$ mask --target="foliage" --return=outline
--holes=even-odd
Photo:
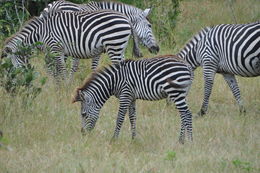
[[[29,13],[25,7],[24,0],[22,1],[11,0],[9,1],[0,1],[0,37],[8,36],[15,32],[19,31],[18,30],[29,17]]]
[[[41,87],[45,84],[46,80],[45,76],[41,78],[38,72],[36,72],[34,67],[28,64],[18,68],[13,65],[10,58],[5,58],[1,61],[0,66],[0,86],[4,88],[6,92],[14,96],[20,95],[24,97],[26,100],[30,101],[34,99],[41,91]],[[18,48],[19,48],[17,52],[14,54],[18,55],[23,56],[31,54],[33,49],[41,44],[42,43],[37,43],[32,46],[22,46],[22,44],[19,44]],[[38,87],[36,83],[37,78],[39,80],[38,83]]]
[[[167,157],[166,155],[165,160],[172,161],[176,158],[176,152],[174,151],[168,151],[167,153]]]
[[[250,162],[240,161],[242,160],[237,159],[235,160],[232,161],[232,162],[235,167],[249,172],[253,170],[253,168]]]

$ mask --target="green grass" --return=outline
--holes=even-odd
[[[259,134],[260,128],[259,122],[260,108],[260,78],[237,78],[247,112],[245,116],[239,114],[239,111],[231,92],[221,75],[216,75],[213,91],[210,100],[208,113],[205,117],[193,119],[193,128],[194,140],[192,144],[188,142],[183,145],[178,143],[180,124],[179,114],[173,105],[167,106],[165,100],[154,102],[137,100],[137,139],[132,142],[131,137],[129,118],[126,118],[118,140],[113,143],[109,143],[113,134],[118,107],[118,100],[112,96],[101,110],[100,117],[94,130],[90,135],[82,137],[80,132],[81,124],[79,103],[71,104],[71,100],[75,88],[82,84],[83,79],[90,73],[90,61],[86,60],[82,64],[74,82],[63,86],[57,90],[51,79],[47,81],[42,92],[35,100],[30,108],[25,108],[20,97],[13,98],[6,94],[4,90],[0,88],[0,128],[3,132],[4,136],[0,139],[0,143],[10,148],[0,147],[0,172],[17,172],[21,173],[36,172],[143,172],[153,173],[162,172],[187,172],[191,173],[206,172],[224,172],[229,173],[260,172],[260,138]],[[202,27],[214,24],[231,22],[228,8],[224,6],[227,1],[208,1],[204,0],[190,1],[182,1],[182,12],[179,19],[178,26],[174,31],[176,33],[177,47],[173,49],[163,47],[160,54],[175,53],[194,34]],[[234,9],[239,22],[250,22],[254,19],[259,19],[259,9],[257,12],[257,1],[251,0],[237,0]],[[195,71],[195,78],[188,97],[188,102],[193,115],[199,111],[203,96],[203,81],[201,69]],[[43,61],[34,59],[34,63],[42,75],[46,75],[42,65]],[[145,57],[152,57],[147,51],[143,50]],[[106,58],[102,58],[102,65],[110,61]],[[205,11],[211,9],[211,13],[204,15]],[[130,57],[130,48],[127,52],[127,57]],[[248,5],[253,8],[241,8]]]

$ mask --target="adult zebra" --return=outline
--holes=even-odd
[[[244,24],[223,24],[212,27],[207,27],[200,31],[198,35],[191,39],[181,51],[177,55],[187,61],[192,66],[194,70],[199,66],[202,66],[205,83],[204,88],[204,99],[199,115],[204,115],[207,111],[209,99],[213,84],[215,74],[218,73],[222,74],[224,78],[231,90],[239,106],[241,112],[245,112],[244,106],[243,106],[239,88],[235,76],[236,75],[244,77],[255,77],[260,75],[260,22]]]
[[[187,131],[189,140],[192,140],[192,115],[186,103],[186,96],[193,78],[193,72],[191,66],[181,59],[171,55],[134,61],[130,60],[122,61],[118,64],[111,65],[103,70],[94,72],[90,78],[85,83],[82,87],[77,89],[77,92],[73,100],[73,103],[79,101],[81,102],[82,132],[89,131],[93,129],[99,116],[99,112],[103,105],[110,96],[114,95],[119,99],[120,105],[114,134],[114,138],[118,137],[127,109],[129,112],[129,116],[131,125],[132,137],[133,139],[136,135],[136,99],[149,100],[157,100],[167,98],[175,104],[180,113],[181,119],[181,128],[179,141],[184,144],[185,131]]]
[[[92,68],[95,69],[98,63],[100,55],[104,50],[107,52],[112,62],[118,62],[124,59],[124,52],[131,34],[131,25],[129,22],[127,17],[119,13],[111,11],[99,11],[91,13],[85,12],[58,12],[42,17],[36,17],[31,20],[16,34],[6,41],[3,51],[3,56],[9,56],[16,67],[28,62],[28,58],[17,54],[19,42],[25,45],[30,45],[36,42],[41,42],[45,45],[42,47],[50,49],[52,54],[56,55],[56,67],[57,71],[54,76],[60,75],[65,79],[65,71],[66,69],[64,61],[64,56],[71,56],[77,58],[93,58],[92,64]]]
[[[139,41],[148,48],[149,51],[153,53],[157,53],[159,51],[159,47],[156,42],[155,38],[153,34],[150,22],[146,19],[149,14],[151,9],[150,8],[143,10],[140,9],[133,6],[122,3],[114,2],[107,1],[101,2],[90,1],[89,3],[85,4],[77,4],[67,1],[62,0],[58,1],[55,1],[49,4],[48,5],[43,11],[41,15],[41,16],[47,13],[63,10],[61,11],[88,11],[107,10],[111,10],[119,12],[127,16],[131,24],[132,24],[133,30],[134,45],[133,50],[135,56],[140,57],[142,56],[138,46],[138,41]]]

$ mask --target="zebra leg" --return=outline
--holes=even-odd
[[[136,135],[136,105],[134,100],[130,105],[129,108],[129,117],[131,125],[132,139],[134,139]]]
[[[132,30],[133,40],[133,53],[134,57],[135,57],[139,58],[143,56],[138,45],[139,45],[138,42],[138,38],[137,34],[133,31]]]
[[[190,111],[189,110],[188,106],[186,102],[186,98],[185,97],[186,93],[183,89],[183,91],[175,91],[175,89],[174,88],[170,94],[169,93],[169,98],[175,103],[176,107],[178,110],[180,114],[181,122],[181,128],[180,132],[179,141],[181,144],[184,144],[185,136],[185,131],[187,132],[188,140],[191,141],[193,140],[192,133],[192,115]]]
[[[124,55],[128,42],[130,36],[129,34],[127,41],[126,41],[120,45],[112,47],[108,45],[104,46],[106,47],[106,51],[110,58],[112,63],[114,64],[119,62],[125,59]]]
[[[239,106],[240,113],[246,113],[245,107],[243,105],[241,97],[240,92],[235,76],[232,74],[222,74],[225,80],[230,88],[232,92],[234,97],[235,97],[236,101]]]
[[[92,67],[91,67],[93,71],[97,69],[98,63],[99,63],[100,55],[93,57],[92,62]]]
[[[70,76],[70,80],[72,81],[73,79],[73,77],[74,73],[78,70],[79,64],[79,60],[80,62],[79,58],[74,58],[73,56],[72,60],[72,64],[69,76]]]
[[[116,123],[116,126],[112,140],[113,139],[114,139],[118,138],[120,131],[121,128],[124,121],[125,115],[127,111],[127,108],[129,108],[129,105],[131,101],[129,100],[128,96],[121,96],[120,99],[120,103],[119,110]]]
[[[202,116],[206,114],[208,106],[209,101],[209,97],[210,97],[214,81],[215,73],[216,72],[211,69],[203,67],[205,68],[203,68],[204,82],[204,97],[202,106],[200,112],[197,114],[200,116]]]
[[[52,76],[52,77],[56,78],[57,74],[55,68],[55,60],[53,56],[52,57],[48,51],[45,55],[45,62],[48,75]]]
[[[65,80],[66,78],[66,64],[64,58],[65,56],[63,55],[59,55],[61,56],[57,56],[55,59],[57,60],[55,61],[56,65],[55,63],[58,79],[60,76],[62,80]]]

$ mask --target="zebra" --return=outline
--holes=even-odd
[[[142,55],[138,46],[138,42],[146,46],[150,52],[155,54],[159,52],[159,47],[156,42],[152,29],[151,23],[148,21],[147,17],[152,9],[149,8],[142,10],[133,6],[121,3],[115,2],[111,2],[107,1],[101,2],[90,1],[89,3],[85,4],[77,4],[67,1],[61,0],[59,1],[55,1],[49,4],[42,12],[40,16],[44,16],[47,13],[51,13],[57,11],[88,11],[107,10],[111,10],[119,12],[127,16],[133,28],[133,37],[134,41],[133,48],[133,54],[137,57],[141,57]],[[78,68],[78,59],[74,59],[74,64],[71,73],[74,73]]]
[[[186,44],[186,45],[176,56],[186,60],[191,65],[194,71],[198,66],[202,66],[205,84],[204,85],[204,98],[202,106],[198,114],[202,117],[207,111],[209,99],[213,85],[215,73],[221,73],[233,94],[239,107],[240,113],[245,113],[246,111],[243,105],[238,84],[235,75],[238,75],[244,77],[255,77],[260,75],[260,22],[244,24],[223,24],[204,28]]]
[[[139,99],[152,101],[167,98],[171,101],[174,102],[180,114],[181,120],[181,128],[179,140],[180,143],[184,143],[185,131],[187,132],[189,141],[192,141],[192,115],[186,102],[186,97],[193,78],[193,72],[191,66],[181,59],[173,55],[167,55],[163,56],[136,60],[124,60],[117,64],[113,64],[107,67],[102,70],[93,72],[91,76],[84,84],[83,86],[76,89],[76,93],[73,99],[72,103],[81,102],[81,107],[82,129],[83,134],[93,129],[99,116],[100,110],[109,97],[113,95],[117,97],[120,103],[118,115],[116,122],[116,126],[112,140],[118,138],[121,127],[123,123],[126,112],[129,111],[129,116],[131,127],[132,138],[134,139],[136,135],[136,100]]]
[[[71,56],[75,58],[92,58],[92,69],[96,69],[101,53],[105,50],[113,63],[121,61],[124,57],[125,50],[132,31],[131,25],[125,16],[117,12],[102,10],[104,11],[88,12],[57,12],[44,17],[35,17],[28,22],[20,31],[6,41],[3,51],[3,57],[7,56],[11,58],[14,65],[16,66],[20,66],[28,63],[28,57],[20,56],[16,54],[18,47],[18,42],[20,42],[24,45],[31,45],[37,42],[43,42],[42,50],[48,50],[55,55],[56,75],[65,78],[65,71],[66,69],[64,60],[64,56]]]

